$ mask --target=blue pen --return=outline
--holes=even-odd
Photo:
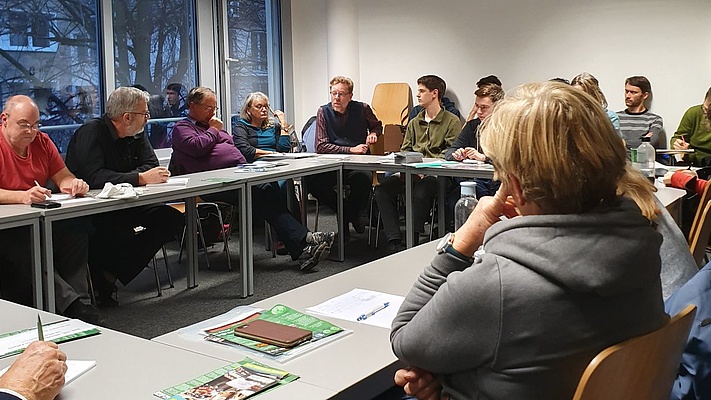
[[[370,317],[374,316],[377,313],[388,307],[390,303],[389,302],[385,302],[384,304],[378,306],[369,312],[365,314],[363,314],[357,318],[357,321],[361,321],[365,320]]]

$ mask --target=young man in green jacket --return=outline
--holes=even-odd
[[[418,87],[417,94],[418,104],[424,108],[417,116],[408,123],[401,151],[414,151],[422,153],[424,157],[435,158],[444,158],[445,153],[455,139],[461,128],[461,122],[458,117],[442,108],[441,101],[446,89],[446,84],[440,77],[433,75],[424,75],[417,80]],[[404,182],[400,176],[392,175],[384,180],[375,191],[375,196],[382,218],[385,236],[388,241],[390,250],[397,251],[404,248],[399,225],[399,215],[397,209],[397,196],[404,193]],[[437,179],[433,176],[414,176],[413,181],[413,204],[406,204],[406,207],[413,207],[413,218],[416,246],[420,233],[424,232],[424,223],[428,217],[433,198],[436,196],[438,188]]]

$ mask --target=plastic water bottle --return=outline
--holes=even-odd
[[[655,175],[655,160],[656,152],[650,141],[650,137],[643,137],[642,142],[637,149],[636,161],[635,165],[647,179],[654,183]]]
[[[460,185],[460,198],[455,205],[454,212],[454,216],[455,230],[458,230],[467,220],[472,211],[478,203],[476,196],[476,182],[462,182]]]

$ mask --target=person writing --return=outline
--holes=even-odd
[[[58,395],[65,383],[65,374],[67,370],[66,359],[66,354],[59,349],[56,343],[41,341],[32,342],[0,378],[0,400],[52,400]]]
[[[396,356],[415,369],[398,371],[395,380],[411,390],[433,388],[430,397],[509,399],[570,399],[586,366],[597,353],[613,344],[656,330],[667,322],[662,299],[659,250],[663,239],[652,223],[658,212],[651,185],[627,163],[625,149],[597,100],[579,90],[554,82],[526,84],[498,104],[481,133],[483,151],[490,157],[502,185],[495,196],[482,198],[462,228],[440,241],[437,254],[412,287],[392,324],[391,345]],[[430,381],[429,373],[437,377],[437,383]]]
[[[40,114],[36,103],[29,97],[22,95],[14,95],[7,100],[0,118],[0,204],[30,204],[42,202],[51,197],[51,191],[44,186],[51,182],[63,193],[73,196],[84,196],[90,188],[87,183],[70,172],[48,135],[40,131]],[[52,235],[55,268],[54,281],[56,308],[62,315],[95,324],[101,322],[99,311],[89,303],[89,291],[86,276],[90,227],[82,218],[54,222]],[[4,299],[23,304],[30,304],[32,266],[29,255],[32,249],[30,231],[21,227],[0,230],[0,291]]]
[[[711,156],[711,112],[709,111],[711,107],[711,87],[705,94],[704,100],[702,104],[693,106],[686,111],[682,119],[676,132],[671,140],[672,148],[676,150],[683,150],[694,149],[694,153],[685,156],[693,165],[702,166],[707,166],[708,164],[703,162],[704,158]]]

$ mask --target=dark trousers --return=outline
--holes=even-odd
[[[271,182],[252,187],[252,203],[253,217],[256,219],[265,219],[271,226],[288,251],[292,258],[298,258],[306,245],[306,234],[310,231],[298,221],[289,211],[286,206],[285,192],[281,190],[280,186],[278,182]],[[219,201],[231,204],[237,206],[239,203],[239,191],[229,191],[227,192],[210,194],[202,197],[205,201]]]
[[[385,236],[388,241],[402,240],[402,236],[400,232],[399,215],[397,207],[397,197],[404,194],[405,185],[403,180],[397,175],[393,175],[386,178],[375,190],[375,197],[381,216]],[[424,224],[428,219],[433,200],[438,192],[438,185],[437,178],[433,176],[427,176],[421,179],[413,176],[412,204],[405,204],[406,207],[413,207],[413,225],[414,232],[419,233],[424,232]]]
[[[348,170],[343,170],[343,184],[350,186],[350,192],[344,200],[344,217],[346,221],[355,221],[360,215],[364,215],[368,207],[368,202],[372,185],[371,172]],[[313,175],[305,176],[304,179],[308,191],[321,202],[325,204],[335,212],[337,208],[338,197],[337,188],[333,188],[337,185],[337,171]]]
[[[102,271],[108,272],[126,285],[142,271],[161,247],[166,243],[175,240],[180,237],[184,224],[184,218],[182,213],[169,206],[160,204],[133,208],[92,216],[92,221],[96,231],[89,239],[89,262],[93,274],[97,274]]]
[[[88,298],[87,266],[88,240],[90,225],[83,219],[64,220],[53,223],[53,250],[55,273],[55,295],[56,307],[59,312],[63,312],[70,304],[80,297]],[[30,229],[26,227],[19,227],[0,231],[0,292],[3,298],[20,304],[32,306],[32,275],[30,237]]]

